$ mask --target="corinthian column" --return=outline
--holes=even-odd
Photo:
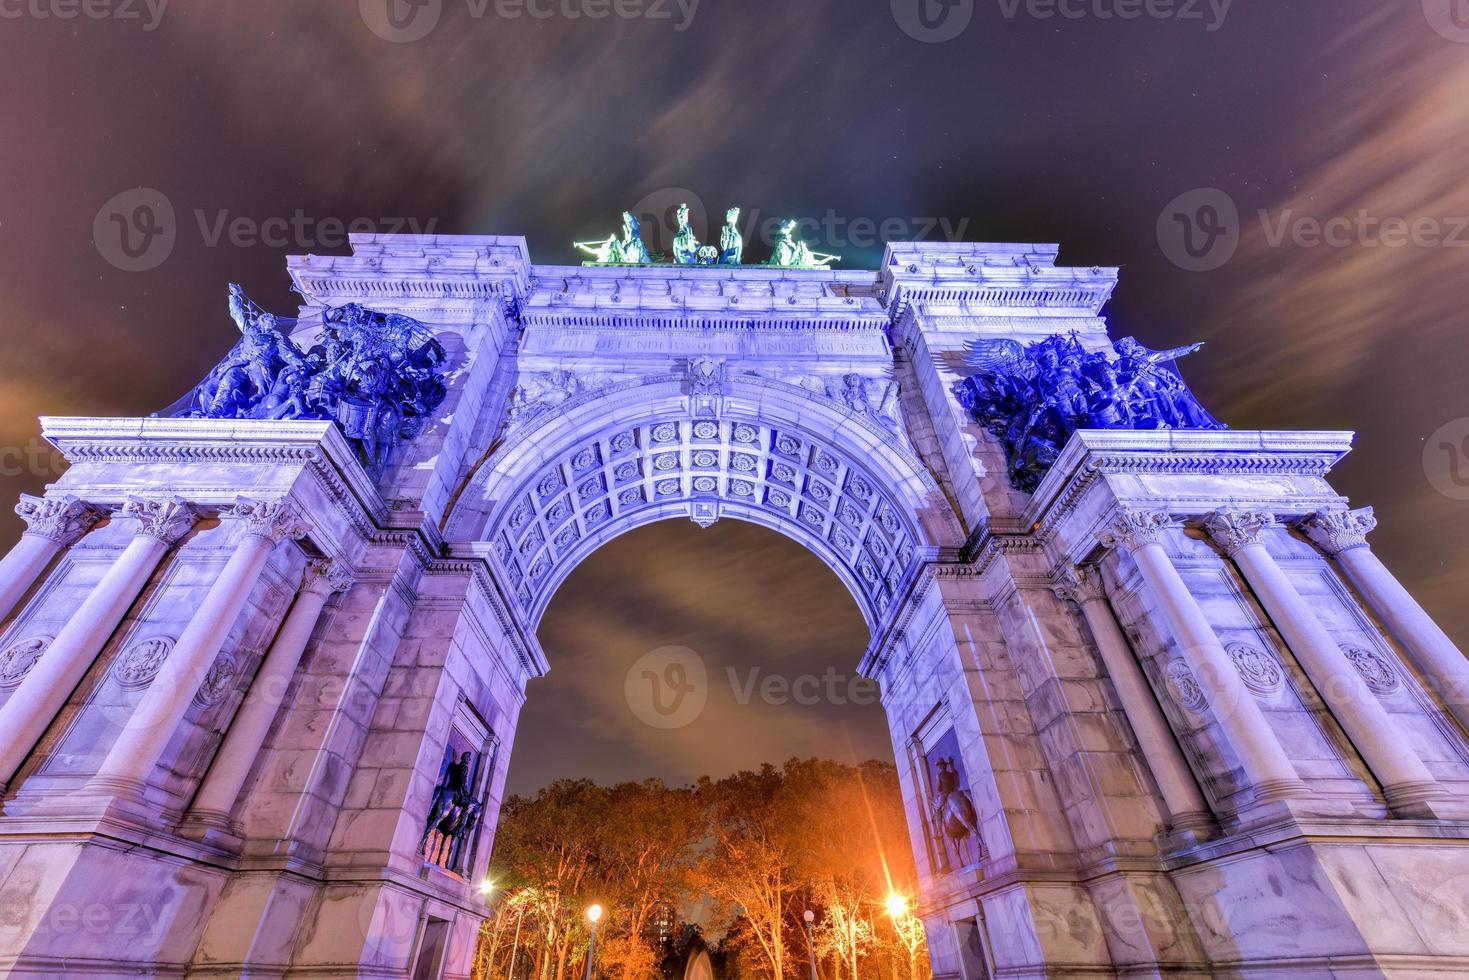
[[[1272,514],[1221,510],[1206,519],[1205,528],[1239,569],[1316,688],[1381,785],[1390,807],[1399,817],[1434,818],[1429,802],[1446,794],[1376,696],[1267,549],[1261,535],[1278,523]]]
[[[1053,590],[1059,597],[1079,605],[1147,764],[1168,808],[1170,828],[1175,832],[1206,836],[1214,824],[1210,809],[1198,787],[1172,731],[1108,603],[1100,573],[1096,568],[1080,568],[1063,573]]]
[[[15,511],[27,523],[28,528],[14,548],[0,560],[0,622],[6,618],[59,553],[76,542],[106,515],[106,511],[86,503],[72,495],[44,498],[22,495]]]
[[[168,550],[191,530],[197,515],[181,497],[164,500],[127,499],[120,513],[137,522],[136,532],[130,543],[72,615],[0,710],[0,786],[7,785],[41,736],[70,697],[145,586]]]
[[[226,828],[236,800],[251,766],[261,748],[325,606],[332,595],[348,588],[352,581],[346,569],[328,560],[309,563],[300,593],[262,665],[194,801],[190,817],[204,826]]]
[[[191,619],[128,721],[91,783],[94,789],[120,796],[140,796],[170,739],[207,677],[230,675],[215,664],[224,642],[258,582],[275,547],[283,540],[304,538],[310,527],[290,501],[259,502],[242,498],[225,515],[240,520],[246,533]]]
[[[1233,749],[1259,802],[1310,795],[1254,698],[1249,694],[1224,648],[1161,544],[1164,532],[1177,525],[1167,513],[1153,511],[1125,511],[1100,538],[1106,546],[1123,548],[1130,554],[1177,643],[1184,672],[1179,676],[1197,686],[1202,702],[1206,702],[1226,740]]]
[[[1452,714],[1469,732],[1469,660],[1372,551],[1366,537],[1378,526],[1372,508],[1319,513],[1303,524],[1302,531],[1327,554],[1332,556],[1374,613],[1382,619]]]

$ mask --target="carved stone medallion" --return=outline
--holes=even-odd
[[[1181,660],[1175,660],[1169,664],[1165,670],[1166,681],[1170,694],[1177,703],[1192,711],[1199,712],[1207,706],[1207,698],[1190,667]]]
[[[232,688],[237,672],[236,662],[228,654],[219,654],[211,665],[194,698],[195,703],[202,707],[210,707],[223,701]]]
[[[40,658],[51,642],[50,637],[33,637],[13,645],[0,654],[0,690],[10,689],[18,686]]]
[[[1228,652],[1246,686],[1256,694],[1268,695],[1278,692],[1284,684],[1284,674],[1278,662],[1268,653],[1248,644],[1239,643],[1230,646]]]
[[[1356,647],[1344,647],[1343,651],[1361,675],[1369,688],[1376,694],[1388,694],[1397,690],[1400,686],[1399,676],[1387,659],[1375,651]]]
[[[174,640],[162,637],[156,637],[135,643],[118,659],[114,674],[120,685],[129,690],[146,687],[157,674],[172,648]]]

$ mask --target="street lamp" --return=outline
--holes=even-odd
[[[602,906],[594,904],[587,909],[587,916],[591,926],[591,933],[587,961],[586,980],[592,980],[596,941],[597,925],[603,913]]]
[[[906,898],[896,893],[891,893],[886,900],[886,908],[889,915],[895,920],[903,918],[908,914],[908,902]]]
[[[814,952],[814,944],[812,928],[815,918],[815,913],[808,909],[803,914],[803,918],[808,939],[808,947],[810,962],[811,980],[817,980],[817,975],[816,960]]]
[[[495,887],[494,882],[490,879],[486,878],[479,886],[482,894],[487,897],[493,893]]]

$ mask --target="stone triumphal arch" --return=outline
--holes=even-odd
[[[530,681],[548,671],[535,628],[559,582],[603,541],[657,519],[754,521],[806,544],[846,583],[872,630],[859,670],[880,683],[903,785],[935,973],[944,978],[1089,976],[1469,976],[1469,662],[1371,552],[1372,511],[1351,509],[1326,478],[1352,445],[1349,433],[1225,430],[1203,411],[1170,366],[1181,355],[1112,339],[1101,313],[1117,283],[1116,269],[1058,267],[1053,246],[892,244],[875,273],[816,269],[792,243],[793,267],[726,264],[690,252],[690,264],[535,265],[518,237],[355,237],[352,256],[291,259],[301,315],[282,323],[233,294],[242,343],[185,402],[155,418],[43,418],[42,429],[70,466],[44,496],[20,501],[28,532],[0,564],[0,962],[16,976],[464,977],[485,902],[481,892],[518,715]]]

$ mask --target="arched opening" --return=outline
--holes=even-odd
[[[922,930],[908,912],[918,889],[893,748],[877,683],[856,672],[871,635],[856,594],[805,542],[748,521],[725,519],[706,527],[670,518],[628,530],[583,557],[550,598],[537,633],[552,671],[528,685],[509,769],[499,848],[491,870],[507,890],[481,935],[481,976],[517,975],[532,968],[581,976],[588,956],[609,976],[724,977],[786,973],[815,956],[824,971],[852,969],[921,980]],[[582,920],[593,905],[602,911],[599,946]],[[524,948],[504,942],[513,922]],[[786,967],[770,962],[777,944]],[[781,908],[769,904],[771,879]]]
[[[542,952],[561,965],[595,946],[576,942],[577,903],[591,906],[594,876],[568,880],[562,859],[528,865],[555,868],[550,886],[536,888],[510,856],[544,845],[557,854],[595,852],[594,867],[616,866],[622,814],[670,798],[636,784],[656,778],[677,796],[694,782],[701,830],[679,856],[661,854],[658,862],[689,861],[711,906],[700,916],[680,888],[677,922],[705,927],[749,957],[771,957],[770,935],[784,938],[792,962],[832,955],[854,965],[894,888],[916,897],[917,876],[894,747],[877,683],[858,674],[859,663],[895,626],[926,563],[961,543],[950,503],[899,432],[795,385],[744,375],[703,390],[683,377],[602,390],[512,424],[462,487],[444,530],[448,540],[476,542],[513,617],[541,646],[551,675],[530,681],[515,726],[494,865],[535,906]],[[809,836],[758,849],[792,876],[788,907],[762,911],[718,890],[744,867],[712,826],[748,825],[744,812],[768,806],[764,827],[784,822]],[[920,932],[906,910],[871,939],[875,970],[905,970]],[[786,966],[762,961],[747,968],[785,974]],[[710,854],[734,861],[710,877]],[[813,908],[811,943],[800,912]],[[489,935],[510,926],[496,914]]]
[[[520,719],[506,793],[532,794],[552,778],[567,777],[609,782],[657,777],[675,785],[798,757],[824,756],[854,763],[874,758],[892,761],[892,749],[875,683],[857,676],[856,666],[869,640],[868,629],[850,593],[820,560],[796,542],[747,522],[723,521],[705,530],[685,521],[663,521],[625,534],[589,555],[556,592],[538,634],[553,671],[532,684]],[[684,668],[683,683],[698,690],[675,690],[663,674],[676,657]]]

